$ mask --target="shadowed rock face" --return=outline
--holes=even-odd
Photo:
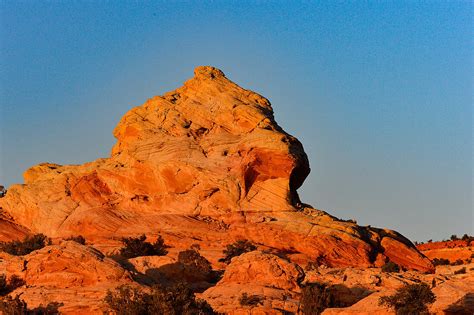
[[[6,196],[0,199],[0,207],[18,231],[41,232],[56,238],[80,234],[97,243],[119,236],[162,233],[171,246],[185,248],[193,243],[200,243],[202,248],[217,251],[235,239],[246,238],[267,247],[298,254],[299,259],[314,260],[333,266],[363,266],[382,265],[387,258],[406,267],[427,271],[432,270],[432,264],[406,239],[393,231],[358,227],[353,223],[338,220],[322,211],[302,207],[296,190],[302,185],[310,170],[307,157],[300,142],[282,130],[274,120],[272,107],[267,99],[228,80],[220,70],[212,67],[197,67],[193,78],[176,90],[150,99],[144,105],[131,109],[122,119],[113,132],[117,140],[110,157],[81,165],[61,165],[46,163],[32,167],[24,173],[25,184],[10,187]],[[0,234],[0,240],[20,237],[22,233],[6,235]],[[0,216],[0,225],[7,221]],[[217,261],[218,257],[208,257],[212,261]]]

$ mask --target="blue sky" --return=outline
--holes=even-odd
[[[22,172],[32,165],[46,161],[64,164],[81,163],[107,156],[114,142],[112,131],[124,112],[149,98],[180,86],[198,65],[213,65],[223,70],[230,79],[269,98],[273,105],[277,120],[284,129],[301,140],[309,157],[312,171],[300,192],[303,201],[345,219],[354,218],[361,224],[395,229],[415,240],[442,239],[454,234],[474,233],[472,188],[473,6],[470,1],[390,1],[348,2],[325,1],[313,2],[281,1],[140,1],[25,1],[0,1],[1,12],[0,184],[22,183]]]

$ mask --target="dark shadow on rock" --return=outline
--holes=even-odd
[[[474,293],[467,293],[467,294],[457,301],[449,306],[445,309],[442,311],[447,315],[470,315],[474,314]]]
[[[334,296],[336,300],[339,307],[348,307],[354,304],[368,296],[374,292],[366,288],[359,286],[349,287],[342,284],[331,285],[330,289]]]
[[[215,285],[219,281],[222,276],[222,272],[218,271],[205,272],[185,265],[179,262],[164,265],[158,268],[150,268],[145,273],[146,277],[164,286],[170,286],[179,283],[185,283],[194,292],[200,293]]]

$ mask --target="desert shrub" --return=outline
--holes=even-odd
[[[141,315],[156,314],[179,315],[192,315],[196,314],[203,315],[207,315],[216,314],[206,301],[195,298],[193,292],[183,284],[179,284],[165,289],[157,287],[152,288],[149,293],[125,285],[117,288],[114,292],[108,291],[105,300],[111,311],[118,315]]]
[[[220,279],[221,274],[217,271],[213,271],[211,264],[208,260],[199,253],[197,249],[189,249],[184,251],[183,251],[178,254],[178,261],[184,268],[184,274],[192,275],[195,280],[200,279],[204,281],[215,283]]]
[[[306,314],[317,315],[321,314],[327,307],[336,307],[336,297],[331,291],[329,286],[325,284],[319,283],[313,283],[305,285],[302,289],[300,304],[302,314]]]
[[[7,191],[4,186],[0,185],[0,198],[4,197],[6,195]]]
[[[82,245],[86,245],[86,240],[82,235],[79,235],[75,236],[70,236],[70,237],[65,240],[67,241],[73,241]]]
[[[120,249],[120,255],[126,258],[131,258],[143,256],[164,256],[169,252],[165,249],[169,247],[164,243],[163,239],[160,235],[154,243],[146,242],[146,235],[142,235],[136,238],[131,237],[129,238],[122,238],[122,242],[124,245],[124,247]]]
[[[396,291],[394,295],[381,297],[379,300],[379,305],[384,305],[395,309],[397,315],[416,314],[428,314],[428,309],[427,304],[433,303],[436,299],[434,294],[426,283],[415,284],[407,284]]]
[[[260,304],[261,304],[264,299],[262,296],[256,295],[248,295],[247,293],[243,293],[239,298],[239,302],[241,306],[256,306]]]
[[[455,241],[455,240],[459,240],[458,236],[456,235],[451,235],[450,240]]]
[[[434,266],[445,265],[449,265],[450,263],[451,262],[447,259],[441,258],[434,258],[432,261],[432,262]]]
[[[466,273],[466,269],[467,268],[463,267],[461,269],[454,271],[455,276],[456,275],[459,274],[464,274]]]
[[[0,274],[0,296],[1,296],[5,295],[9,293],[7,290],[8,290],[8,285],[6,276],[4,274]]]
[[[207,259],[200,255],[200,253],[196,250],[192,249],[188,249],[188,250],[183,251],[178,254],[178,261],[186,267],[195,270],[205,273],[209,273],[212,271],[212,267],[210,263]]]
[[[7,296],[0,299],[0,313],[7,315],[23,315],[27,314],[28,309],[27,308],[27,304],[17,296],[15,298],[9,297],[11,296]]]
[[[58,308],[63,305],[62,303],[52,302],[45,306],[41,305],[33,309],[29,309],[25,301],[21,299],[17,296],[13,298],[8,296],[0,299],[0,313],[7,315],[55,315],[60,314]]]
[[[111,311],[114,311],[118,315],[148,314],[148,307],[150,303],[149,295],[135,288],[128,286],[124,285],[115,289],[115,292],[108,291],[106,296],[104,300],[108,305]]]
[[[462,265],[463,264],[463,260],[462,259],[458,259],[454,262],[450,264],[454,266],[458,265]]]
[[[221,262],[230,263],[231,259],[238,256],[242,255],[242,254],[256,250],[257,248],[253,243],[247,240],[239,240],[231,244],[228,244],[223,252],[224,252],[225,256],[225,257],[218,260]]]
[[[16,275],[12,275],[7,282],[7,278],[4,274],[0,275],[0,296],[4,296],[10,293],[16,289],[24,285],[25,285],[25,281]]]
[[[383,272],[387,272],[389,273],[393,272],[397,273],[400,272],[400,266],[390,261],[389,261],[383,265],[381,269]]]
[[[42,234],[35,234],[37,235],[29,236],[25,237],[22,241],[17,240],[9,242],[0,242],[0,250],[8,253],[12,255],[21,256],[26,255],[34,251],[42,248],[48,245],[51,245],[51,240],[46,236]]]

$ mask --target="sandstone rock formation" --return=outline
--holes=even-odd
[[[84,246],[71,241],[64,241],[57,245],[49,246],[22,257],[13,256],[0,251],[0,274],[16,275],[25,280],[26,285],[16,290],[12,295],[20,295],[28,304],[30,308],[54,302],[62,303],[61,312],[68,314],[101,314],[103,309],[102,300],[106,294],[107,290],[112,289],[122,284],[132,284],[133,282],[128,272],[117,263],[91,247]]]
[[[266,254],[258,251],[254,251],[234,258],[230,264],[226,269],[223,277],[216,286],[209,289],[203,293],[201,297],[207,300],[215,310],[228,314],[280,314],[280,310],[295,313],[298,309],[298,294],[300,291],[300,284],[304,278],[304,272],[300,267],[286,260],[271,254]],[[248,295],[256,295],[262,298],[262,303],[247,310],[240,305],[239,299],[244,293]]]
[[[417,245],[418,250],[419,250],[430,259],[448,259],[452,263],[453,263],[459,260],[466,261],[474,260],[474,242],[470,241],[462,240],[457,240],[453,241],[449,241],[433,242]]]
[[[0,198],[0,224],[7,232],[0,233],[2,239],[20,238],[25,232],[44,233],[53,238],[81,234],[96,244],[104,244],[112,238],[139,234],[156,235],[160,232],[174,247],[183,248],[198,242],[204,250],[214,251],[234,239],[247,238],[259,244],[332,266],[364,266],[379,265],[389,259],[405,267],[426,271],[433,271],[430,261],[418,252],[411,242],[396,232],[359,226],[353,223],[339,220],[321,211],[301,205],[297,192],[310,170],[307,157],[300,142],[282,130],[274,120],[272,107],[267,99],[228,80],[220,70],[212,67],[197,67],[193,78],[176,90],[150,99],[144,104],[130,110],[121,120],[113,132],[117,140],[110,157],[81,165],[62,165],[43,163],[28,169],[24,174],[25,185],[12,185],[4,198]],[[215,263],[218,257],[209,257]]]

